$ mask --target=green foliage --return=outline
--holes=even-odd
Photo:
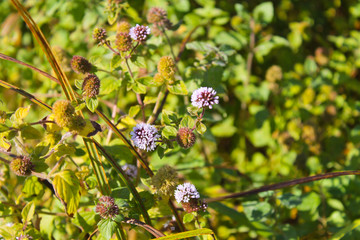
[[[195,237],[200,239],[212,234],[211,227],[220,239],[359,239],[360,194],[359,179],[353,176],[345,176],[268,191],[255,195],[245,194],[240,200],[233,197],[212,202],[211,198],[244,191],[271,184],[323,173],[360,169],[360,106],[359,61],[360,35],[360,5],[356,0],[334,1],[235,1],[195,0],[74,1],[58,0],[21,1],[24,6],[13,7],[17,0],[0,1],[0,40],[0,239],[13,239],[28,235],[35,239],[87,239],[91,233],[94,239],[126,238],[128,231],[138,239],[177,239]],[[195,185],[202,198],[210,198],[208,211],[188,213],[170,196],[158,196],[150,178],[165,164],[177,169],[181,182],[189,182]],[[134,40],[130,52],[116,52],[115,38],[120,21],[128,21],[133,28],[136,24],[150,26],[151,32],[146,41],[138,44]],[[57,100],[68,98],[75,110],[74,115],[85,120],[90,131],[85,133],[56,125],[50,109]],[[74,55],[82,56],[92,64],[92,72],[100,78],[99,96],[87,98],[82,95],[82,83],[87,74],[75,73],[69,64]],[[141,150],[129,133],[141,121],[156,127],[159,136],[152,151]],[[211,109],[191,105],[191,94],[200,87],[212,87],[220,101]],[[101,196],[112,196],[120,212],[112,219],[102,219],[94,210]],[[29,157],[34,165],[29,176],[17,176],[9,169],[9,161],[20,156]],[[163,7],[172,26],[153,25],[147,22],[146,16],[151,7]],[[176,140],[179,128],[187,127],[197,136],[194,145],[183,149]],[[169,79],[159,78],[157,64],[164,55],[176,60]],[[107,37],[99,44],[91,37],[95,27],[106,29]],[[34,20],[29,26],[17,9],[26,9]],[[61,83],[36,69],[20,64],[18,59],[58,78]],[[121,168],[130,164],[137,170],[130,174]],[[36,29],[35,22],[50,46],[46,44]],[[172,219],[174,212],[178,214],[176,221]]]

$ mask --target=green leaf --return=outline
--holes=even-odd
[[[184,82],[183,81],[179,81],[179,82],[173,85],[168,85],[167,88],[168,89],[170,93],[177,95],[187,95],[188,93],[188,91]]]
[[[173,234],[168,236],[157,238],[159,240],[175,240],[188,238],[203,235],[210,235],[215,236],[214,232],[211,230],[206,228],[202,228],[202,229],[193,230],[180,233]]]
[[[79,212],[75,214],[75,217],[72,222],[76,225],[83,228],[85,232],[89,233],[94,231],[94,227],[96,223],[96,215],[94,211],[89,211],[85,212]]]
[[[190,106],[191,107],[187,107],[187,109],[188,113],[192,116],[197,116],[198,111],[199,113],[199,108],[198,107]]]
[[[30,107],[30,105],[27,107],[21,107],[16,110],[14,114],[10,117],[10,121],[13,122],[13,125],[17,123],[21,123],[24,118],[28,115]]]
[[[146,86],[138,82],[136,82],[132,84],[131,87],[135,93],[144,94],[146,94]]]
[[[145,96],[144,101],[143,101],[145,105],[155,103],[157,101],[157,97]]]
[[[343,238],[346,234],[352,232],[354,229],[359,227],[360,225],[360,219],[357,219],[349,225],[343,228],[339,231],[333,235],[331,239],[334,240],[339,240]],[[349,239],[351,239],[350,237]]]
[[[74,172],[70,170],[65,170],[56,174],[53,183],[54,189],[58,197],[64,205],[67,213],[70,216],[76,213],[79,204],[80,198],[80,183]]]
[[[162,136],[165,136],[163,137],[170,139],[168,138],[173,137],[177,135],[177,129],[174,127],[170,126],[166,126],[162,131]]]
[[[122,82],[122,78],[120,78],[116,79],[116,78],[112,76],[110,77],[106,77],[108,78],[101,79],[100,92],[101,95],[107,95],[111,93],[115,90],[116,90],[121,86]]]
[[[29,125],[28,125],[21,128],[21,136],[26,139],[41,139],[42,137],[42,133],[40,131],[33,127]]]
[[[83,80],[76,79],[75,81],[75,85],[78,89],[82,90],[82,88]]]
[[[0,133],[3,132],[7,131],[9,128],[9,127],[4,124],[0,124]]]
[[[22,209],[21,216],[22,216],[22,220],[24,224],[30,222],[34,215],[35,211],[35,205],[33,201],[32,201],[28,203],[27,203],[25,207]]]
[[[33,176],[27,178],[24,185],[22,189],[22,192],[25,198],[26,198],[34,196],[42,196],[42,195],[44,192],[43,185],[38,181],[37,177]]]
[[[136,81],[148,87],[154,87],[159,85],[154,82],[153,77],[149,76],[145,76],[147,77],[143,77],[136,79]]]
[[[130,107],[129,112],[129,117],[133,118],[139,113],[140,109],[141,109],[139,105],[135,105],[135,106]]]
[[[190,128],[190,129],[194,127],[195,123],[195,120],[189,116],[187,115],[181,120],[179,128],[180,127],[186,127]]]
[[[87,98],[86,101],[86,105],[88,109],[92,112],[94,112],[96,109],[98,105],[98,99],[96,98]]]
[[[188,223],[194,220],[195,216],[193,213],[188,213],[184,215],[183,218],[183,223]]]
[[[271,22],[273,18],[274,14],[274,8],[272,2],[265,2],[256,6],[253,12],[254,19],[258,22],[260,23],[267,24]]]
[[[110,219],[103,219],[101,220],[100,220],[98,224],[97,223],[100,232],[102,236],[106,239],[111,239],[112,236],[115,232],[116,226],[117,228],[117,223],[113,221]]]
[[[244,211],[244,212],[249,220],[253,222],[254,221],[260,221],[262,220],[271,213],[272,209],[271,205],[269,203],[265,202],[264,202],[250,201],[252,202],[247,202],[243,203]]]
[[[110,67],[111,71],[112,71],[120,66],[121,66],[122,60],[121,56],[116,54],[114,54],[112,60],[111,58]]]
[[[200,135],[201,133],[201,135],[205,133],[207,129],[205,125],[206,124],[201,123],[203,122],[197,121],[196,124],[196,130]]]

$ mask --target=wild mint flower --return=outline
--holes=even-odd
[[[154,126],[144,123],[139,123],[134,127],[132,132],[130,133],[131,135],[131,140],[134,142],[135,146],[143,150],[150,151],[154,150],[156,147],[156,142],[160,137],[157,130]]]
[[[103,196],[101,197],[100,197],[99,201],[95,208],[95,212],[105,219],[112,219],[116,217],[119,213],[119,209],[115,202],[113,198],[109,196]]]
[[[136,166],[131,164],[126,164],[122,166],[122,169],[125,173],[130,179],[135,179],[137,176],[138,171]]]
[[[69,125],[74,113],[75,113],[75,108],[72,106],[70,101],[66,100],[59,100],[54,103],[53,108],[52,110],[54,115],[54,119],[57,125],[61,127],[65,127]]]
[[[136,26],[131,28],[129,33],[132,39],[141,43],[145,42],[145,41],[150,33],[150,28],[148,26],[144,26],[142,25],[136,24]]]
[[[202,87],[194,91],[191,97],[191,101],[193,106],[200,108],[204,108],[208,107],[208,108],[212,109],[212,105],[220,103],[219,102],[218,98],[220,97],[216,96],[216,91],[213,89],[209,87]]]
[[[97,45],[101,45],[107,42],[106,38],[107,40],[107,33],[105,29],[103,28],[95,28],[93,32],[93,39],[99,44]]]
[[[175,198],[178,203],[182,204],[183,207],[185,211],[189,213],[193,212],[197,212],[201,210],[204,211],[207,209],[207,205],[204,201],[200,199],[200,195],[193,184],[187,183],[183,183],[185,184],[179,185],[175,191]]]
[[[170,84],[174,79],[174,78],[176,70],[176,66],[174,60],[169,56],[164,56],[160,58],[160,59],[157,66],[158,71]]]
[[[131,26],[127,21],[120,21],[122,22],[118,23],[117,28],[117,32],[120,33],[129,33]]]
[[[182,203],[187,203],[192,199],[199,199],[200,197],[200,195],[196,188],[193,184],[189,183],[183,183],[185,184],[178,185],[176,190],[175,191],[174,195],[176,200],[179,204]]]

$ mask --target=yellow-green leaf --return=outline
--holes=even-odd
[[[78,178],[75,176],[74,172],[73,172],[69,170],[65,170],[56,174],[53,183],[54,187],[57,196],[65,206],[66,212],[68,215],[72,215],[77,212],[78,207],[80,198],[80,186]]]
[[[21,213],[22,217],[22,219],[23,223],[27,223],[27,222],[31,221],[32,217],[33,218],[35,211],[35,205],[33,201],[32,201],[28,203],[27,203],[25,207],[23,209]]]
[[[203,235],[211,235],[215,237],[215,235],[212,230],[205,228],[201,229],[200,229],[189,231],[184,232],[170,235],[168,236],[157,238],[159,240],[175,240],[188,238]]]

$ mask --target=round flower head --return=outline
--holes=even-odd
[[[267,81],[271,82],[275,82],[282,79],[282,70],[279,66],[275,65],[272,66],[267,70],[266,75],[265,77]]]
[[[220,97],[216,96],[216,91],[213,89],[209,87],[201,87],[193,92],[191,99],[192,105],[199,108],[203,108],[208,107],[211,109],[212,109],[212,105],[220,103],[219,102],[218,98]]]
[[[196,141],[196,137],[192,130],[186,127],[179,129],[177,134],[176,139],[178,143],[182,148],[187,149],[194,145],[195,141]]]
[[[150,28],[148,26],[144,26],[142,25],[136,24],[136,26],[131,28],[129,33],[132,39],[141,43],[145,42],[145,41],[150,33]]]
[[[130,50],[132,46],[132,40],[129,34],[127,33],[122,32],[116,35],[116,37],[115,44],[118,50],[122,52],[125,52]]]
[[[97,45],[101,45],[105,43],[107,38],[107,33],[105,29],[103,28],[95,28],[93,32],[93,39],[99,44]]]
[[[90,72],[92,68],[92,64],[85,58],[80,56],[73,56],[72,60],[71,61],[71,66],[73,70],[77,73],[81,73],[83,74],[88,73]]]
[[[153,78],[154,81],[157,86],[160,86],[164,84],[165,80],[163,76],[159,73],[156,73]]]
[[[154,150],[156,147],[156,142],[160,137],[157,130],[154,126],[147,124],[143,123],[139,123],[134,127],[132,132],[130,133],[131,135],[131,140],[134,142],[135,146],[143,150],[150,151]]]
[[[58,101],[54,103],[53,108],[54,119],[56,123],[58,126],[63,127],[67,126],[69,125],[74,113],[75,113],[75,109],[71,104],[71,102],[67,100],[58,100]]]
[[[73,115],[69,122],[69,123],[66,127],[70,130],[77,134],[84,129],[86,125],[86,121],[82,116],[78,115]]]
[[[175,191],[174,195],[176,200],[179,204],[182,203],[187,203],[192,199],[198,199],[200,198],[200,194],[198,192],[196,188],[193,184],[189,183],[183,183],[185,184],[178,185]]]
[[[118,23],[117,28],[117,32],[120,33],[129,33],[131,26],[127,21],[120,21],[122,22]]]
[[[100,197],[99,201],[95,208],[95,212],[105,219],[112,219],[116,217],[119,213],[119,209],[115,202],[113,198],[109,196],[103,196],[101,197]]]
[[[133,180],[134,179],[136,179],[138,170],[136,166],[131,164],[126,164],[122,166],[122,169],[129,178]]]
[[[23,157],[16,158],[13,160],[12,160],[10,164],[10,168],[16,175],[21,176],[26,176],[30,175],[32,170],[33,170],[34,166],[30,158],[28,157],[23,156]]]
[[[150,23],[152,23],[157,24],[155,23],[160,23],[165,19],[167,18],[167,14],[165,10],[161,8],[157,7],[152,7],[148,12],[147,17],[147,21]]]
[[[94,74],[88,74],[84,79],[82,86],[83,94],[85,96],[89,98],[91,98],[95,97],[99,94],[100,86],[100,81],[98,77]]]
[[[163,196],[168,196],[170,197],[173,193],[176,187],[178,180],[178,178],[177,173],[175,169],[167,165],[166,165],[162,167],[161,167],[158,171],[152,178],[152,183],[156,189],[159,194]]]
[[[169,81],[173,81],[174,79],[175,74],[176,70],[176,66],[174,60],[169,56],[164,56],[160,58],[160,59],[157,66],[158,71],[165,79]]]

